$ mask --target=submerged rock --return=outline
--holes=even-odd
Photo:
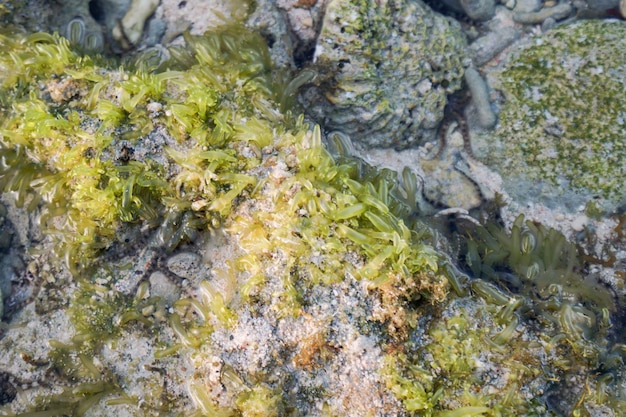
[[[315,63],[322,73],[317,87],[309,89],[304,95],[305,106],[316,120],[323,120],[327,130],[338,130],[350,135],[352,139],[368,147],[392,147],[401,149],[420,144],[433,137],[442,118],[447,95],[461,88],[464,68],[467,64],[466,41],[459,28],[444,17],[435,13],[420,1],[397,0],[388,2],[335,0],[329,3],[315,51]]]
[[[626,25],[616,21],[584,21],[577,24],[559,27],[537,38],[510,58],[502,70],[491,74],[489,82],[492,87],[503,92],[505,101],[500,114],[498,128],[477,149],[483,148],[485,159],[503,175],[507,189],[521,200],[556,204],[571,210],[598,197],[605,208],[611,209],[623,202],[626,189],[623,179],[626,174],[626,149],[624,138],[626,124],[626,53]]]

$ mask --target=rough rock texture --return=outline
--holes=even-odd
[[[305,106],[316,120],[323,121],[328,130],[338,130],[350,135],[353,140],[369,147],[386,147],[405,148],[419,144],[432,138],[442,117],[447,95],[459,89],[467,59],[465,50],[466,42],[459,28],[418,1],[397,0],[386,2],[364,0],[354,1],[336,0],[329,3],[315,52],[315,61],[320,73],[317,86],[304,93]]]
[[[488,20],[494,16],[495,10],[495,0],[460,0],[460,3],[463,9],[466,13],[471,19],[481,21]]]
[[[505,100],[495,134],[489,135],[485,157],[503,176],[509,190],[525,201],[544,202],[549,201],[572,209],[587,202],[591,197],[600,197],[608,209],[623,201],[625,192],[624,177],[626,173],[626,146],[624,139],[626,130],[625,55],[626,26],[616,21],[584,21],[577,24],[558,27],[540,37],[533,39],[530,44],[512,57],[502,70],[491,74],[490,84],[504,93]]]

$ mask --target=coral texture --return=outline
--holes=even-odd
[[[320,70],[320,86],[304,95],[307,106],[317,120],[323,120],[327,129],[340,131],[351,136],[353,140],[369,147],[384,147],[405,148],[417,145],[432,137],[443,115],[447,95],[460,88],[466,59],[466,42],[459,28],[442,16],[435,13],[420,1],[395,0],[382,2],[366,0],[353,1],[335,0],[328,4],[315,52],[315,60]]]

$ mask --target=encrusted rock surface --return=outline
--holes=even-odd
[[[447,102],[446,95],[458,90],[461,86],[464,68],[467,64],[466,41],[458,26],[446,18],[433,12],[420,1],[396,0],[385,2],[362,0],[357,1],[335,0],[328,4],[315,52],[315,63],[320,72],[317,86],[304,94],[305,107],[313,118],[322,122],[327,130],[337,130],[350,135],[353,140],[367,147],[384,147],[405,148],[418,145],[432,138],[443,116],[443,110]]]
[[[559,103],[540,101],[543,96],[559,97],[531,84],[481,79],[519,36],[528,37],[531,29],[510,21],[475,32],[474,69],[464,73],[474,100],[466,109],[448,105],[441,142],[407,150],[396,171],[375,169],[351,154],[348,140],[331,143],[339,135],[325,135],[308,123],[277,111],[296,91],[275,82],[264,40],[285,51],[286,19],[304,42],[314,38],[317,14],[325,1],[276,1],[289,16],[283,20],[270,0],[256,4],[273,8],[248,19],[264,35],[245,42],[247,31],[236,25],[202,40],[186,37],[195,53],[179,51],[174,72],[119,66],[93,68],[94,62],[64,50],[66,41],[40,33],[19,42],[0,36],[11,56],[0,51],[3,84],[0,119],[0,185],[30,210],[36,228],[45,227],[46,240],[33,238],[26,212],[10,205],[0,232],[16,232],[13,241],[0,236],[0,288],[10,304],[40,296],[0,324],[0,415],[222,416],[405,416],[624,415],[623,282],[626,277],[626,217],[540,212],[534,198],[522,208],[534,215],[519,216],[519,204],[497,210],[519,184],[508,180],[506,190],[472,154],[465,123],[487,129],[494,121],[493,110],[500,110],[501,125],[528,115],[548,134],[565,140],[567,129],[541,123],[543,114],[554,116]],[[333,104],[342,118],[351,110],[368,133],[401,148],[416,106],[429,96],[441,111],[453,86],[444,67],[450,47],[437,42],[414,50],[416,18],[434,25],[423,30],[454,37],[445,20],[408,1],[349,3],[369,7],[368,25],[360,26],[348,3],[336,1],[328,9],[339,38],[318,50],[318,84],[327,99],[356,98],[367,104],[386,96],[369,114],[386,116],[384,127],[397,126],[385,137],[357,104]],[[579,60],[562,58],[577,74],[565,71],[564,80],[576,79],[598,98],[595,75],[623,75],[623,69],[597,63],[594,52]],[[192,31],[221,14],[199,0],[163,3],[156,17],[188,16]],[[526,124],[515,124],[505,137],[528,151]],[[530,67],[538,80],[558,67],[549,54]],[[557,29],[534,44],[563,36],[585,44],[589,35]],[[623,143],[601,135],[614,155],[623,155]],[[385,153],[384,159],[400,158],[400,152],[374,148],[362,158]],[[42,51],[56,51],[60,65],[52,72]],[[516,99],[513,92],[528,92],[527,96],[544,107],[537,109]],[[87,268],[72,276],[58,255]],[[624,114],[619,100],[603,107],[597,118],[613,109]],[[523,161],[519,154],[502,154],[505,177],[511,159]],[[503,74],[533,54],[514,55]],[[497,152],[517,149],[505,141],[491,143]],[[23,251],[22,243],[30,250],[11,261],[9,249]],[[293,65],[292,57],[283,54],[279,67]],[[22,79],[21,63],[37,76]],[[487,218],[501,213],[508,227]],[[40,208],[56,219],[39,221]],[[567,228],[566,237],[544,225]],[[576,102],[566,96],[567,108],[576,111]],[[95,231],[77,225],[99,222]],[[506,98],[496,93],[508,84]],[[601,85],[613,92],[612,79]],[[497,42],[498,34],[507,34],[506,42]],[[55,172],[42,172],[41,161]],[[26,299],[14,289],[25,288]],[[348,44],[358,38],[368,44]]]
[[[491,72],[489,76],[490,85],[505,94],[496,132],[477,136],[476,147],[483,150],[484,159],[501,173],[510,192],[521,201],[546,202],[572,210],[594,199],[610,210],[624,202],[626,166],[626,146],[624,140],[626,129],[626,73],[624,69],[626,64],[626,27],[622,22],[595,20],[557,27],[541,36],[533,38],[510,58],[502,70]]]

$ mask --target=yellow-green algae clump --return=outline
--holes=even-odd
[[[516,178],[521,175],[531,182],[545,181],[561,190],[568,189],[620,203],[626,191],[623,180],[626,173],[626,147],[624,139],[626,128],[626,74],[624,70],[626,62],[625,28],[621,21],[589,20],[570,25],[563,25],[531,40],[530,44],[516,52],[494,79],[494,87],[503,91],[505,98],[494,140],[489,146],[488,161],[497,163],[506,177]]]
[[[322,144],[320,130],[280,112],[278,103],[287,104],[295,87],[274,73],[261,37],[235,25],[199,38],[186,37],[188,48],[170,48],[171,60],[155,64],[160,58],[145,54],[126,64],[99,57],[81,56],[70,50],[68,41],[53,34],[1,36],[2,109],[0,186],[14,193],[17,204],[39,212],[41,229],[54,240],[57,254],[81,280],[69,311],[78,332],[72,346],[54,342],[50,358],[57,373],[82,384],[75,389],[77,397],[115,393],[109,376],[96,386],[89,385],[95,368],[87,358],[97,354],[103,340],[119,337],[120,329],[136,322],[152,328],[155,324],[140,313],[142,306],[115,291],[112,281],[86,273],[102,253],[123,245],[122,224],[155,229],[150,245],[173,249],[181,242],[193,239],[199,230],[222,227],[236,238],[243,254],[233,259],[231,275],[235,281],[234,293],[217,291],[207,280],[199,286],[200,299],[182,299],[167,321],[182,343],[163,350],[165,356],[181,349],[196,349],[210,342],[212,327],[232,327],[237,319],[236,307],[243,305],[265,284],[272,256],[286,259],[270,298],[279,317],[299,317],[304,292],[316,285],[329,285],[351,276],[400,295],[403,301],[389,300],[401,311],[403,303],[419,300],[442,301],[447,293],[447,278],[437,273],[439,255],[390,211],[388,183],[382,179],[361,180],[356,164],[336,164]],[[261,382],[248,389],[242,382],[227,414],[272,415],[267,404],[280,404],[276,393]],[[217,409],[201,385],[191,384],[188,391],[199,408],[197,415],[211,415]],[[38,406],[53,413],[85,407],[85,402],[69,400],[55,409],[48,400]],[[267,408],[261,413],[244,412],[261,403]],[[121,397],[113,402],[137,404],[137,400]],[[254,203],[264,205],[254,210],[236,209]],[[106,278],[115,280],[121,272],[109,271]],[[144,151],[152,145],[157,151]]]
[[[580,416],[596,405],[622,411],[619,393],[606,387],[612,379],[621,380],[619,351],[608,369],[598,364],[607,349],[578,351],[597,339],[576,329],[586,325],[587,312],[572,298],[560,318],[575,320],[568,335],[565,322],[539,323],[539,331],[530,331],[523,314],[535,305],[488,282],[476,281],[469,287],[434,245],[439,244],[436,233],[414,216],[415,179],[405,172],[403,190],[395,173],[377,170],[342,152],[342,142],[335,137],[335,159],[324,147],[320,130],[285,111],[299,81],[287,82],[272,67],[262,38],[243,28],[233,25],[197,38],[186,36],[187,48],[169,48],[170,59],[145,54],[125,63],[73,53],[64,38],[45,34],[0,36],[1,96],[2,112],[0,186],[14,193],[18,204],[40,213],[42,229],[53,237],[59,255],[79,279],[68,310],[76,331],[71,345],[53,341],[47,360],[53,373],[72,385],[56,396],[43,398],[32,406],[46,415],[84,413],[103,398],[108,406],[131,405],[151,416],[196,409],[190,415],[278,416],[295,414],[299,407],[309,407],[320,415],[347,414],[333,399],[363,407],[353,414],[385,414],[368,408],[370,398],[334,391],[322,384],[303,385],[299,380],[322,378],[329,369],[339,373],[353,346],[339,344],[356,339],[363,351],[386,352],[376,377],[401,402],[407,415],[467,416],[536,415],[549,412],[543,389],[575,374],[585,377],[585,389],[570,405]],[[196,290],[167,308],[161,299],[149,295],[146,280],[125,293],[115,285],[129,275],[114,258],[109,263],[103,255],[125,247],[126,233],[131,228],[152,230],[146,250],[172,250],[207,229],[221,229],[236,246],[230,261],[200,278]],[[185,384],[192,406],[167,390],[167,383],[141,382],[151,394],[139,398],[126,392],[125,377],[102,367],[105,340],[130,348],[121,336],[130,332],[138,334],[155,348],[148,368],[164,369],[178,358],[195,367],[189,378],[172,376],[174,382]],[[274,334],[293,324],[317,330],[296,340],[254,341],[255,334],[245,334],[248,345],[227,345],[230,334],[236,341],[246,317],[261,328],[268,322]],[[477,277],[486,274],[493,236],[485,234],[470,252]],[[281,347],[260,358],[266,365],[245,365],[230,359],[271,344]],[[331,304],[363,282],[371,298],[348,306]],[[335,321],[358,321],[358,335],[336,335]],[[520,240],[514,235],[504,257],[519,259]],[[316,312],[324,308],[334,310],[328,323],[316,323]],[[130,261],[146,269],[145,260],[140,254]],[[592,315],[606,307],[594,305]]]

